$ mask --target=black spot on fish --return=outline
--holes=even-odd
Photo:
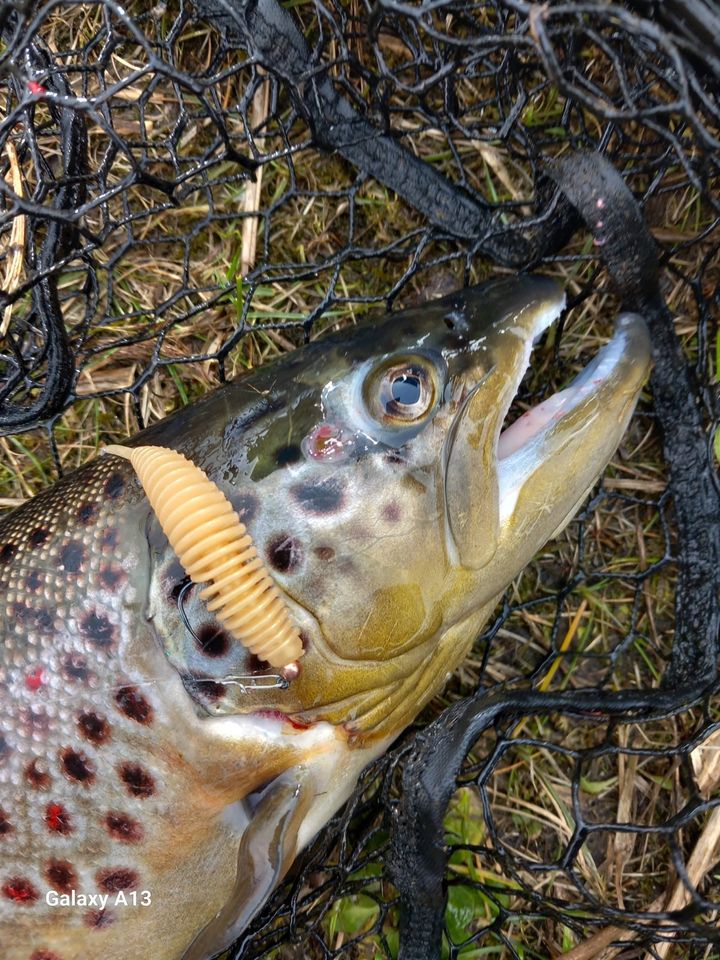
[[[69,780],[82,783],[89,784],[93,782],[95,778],[95,773],[87,757],[83,753],[67,748],[62,751],[60,756],[62,769],[65,775]]]
[[[108,528],[103,533],[101,540],[101,545],[104,553],[115,549],[118,543],[118,533],[116,529],[112,528]]]
[[[249,524],[255,517],[259,506],[257,497],[250,493],[239,493],[241,494],[231,495],[229,499],[244,524]]]
[[[30,592],[37,592],[41,587],[44,579],[41,573],[37,570],[31,570],[26,578],[25,583],[26,590]]]
[[[124,580],[125,574],[123,568],[116,564],[107,563],[100,568],[98,575],[100,581],[103,586],[109,590],[113,590],[117,588],[120,583]]]
[[[301,508],[310,513],[320,515],[335,512],[342,507],[344,499],[343,485],[336,477],[329,477],[324,479],[298,484],[291,488],[291,493]]]
[[[268,673],[271,669],[268,662],[251,653],[249,654],[243,667],[243,671],[251,675]]]
[[[407,462],[405,457],[399,453],[395,451],[389,451],[384,454],[385,462],[392,465],[405,465]]]
[[[382,510],[382,519],[389,523],[396,523],[400,521],[402,514],[399,504],[396,502],[392,502],[385,505]]]
[[[0,549],[0,564],[8,563],[13,559],[17,552],[17,546],[12,543],[5,543]]]
[[[230,634],[221,627],[213,624],[205,624],[200,629],[195,639],[197,645],[203,654],[209,657],[213,658],[225,656],[230,649],[232,641]]]
[[[113,839],[126,843],[139,843],[143,838],[144,833],[142,825],[124,813],[111,812],[107,814],[104,822],[108,832]]]
[[[81,543],[76,541],[72,541],[65,545],[60,552],[59,558],[61,567],[68,573],[78,573],[82,566],[85,556],[85,552]]]
[[[100,745],[106,742],[110,735],[110,726],[106,719],[99,715],[93,712],[85,712],[80,714],[77,721],[80,734],[87,740],[95,745]]]
[[[188,576],[185,576],[175,581],[169,591],[169,597],[172,602],[177,603],[183,590],[192,582]],[[191,589],[187,589],[189,590],[183,595],[184,601],[188,600],[191,593]]]
[[[34,548],[41,546],[46,543],[50,536],[49,530],[39,527],[33,530],[28,537],[28,541],[31,547]]]
[[[225,685],[212,679],[187,674],[182,676],[182,681],[189,695],[195,700],[200,702],[204,699],[209,702],[214,702],[221,699],[225,695],[226,691]]]
[[[286,534],[279,534],[270,541],[267,547],[267,553],[270,564],[276,571],[285,573],[292,572],[298,567],[302,559],[302,551],[296,540]]]
[[[10,752],[10,748],[4,735],[0,734],[0,762],[7,758]]]
[[[27,764],[24,772],[25,778],[29,785],[34,789],[43,790],[47,790],[50,784],[51,779],[47,771],[43,768],[43,764],[38,757]]]
[[[79,654],[75,653],[69,653],[63,658],[62,665],[63,673],[68,680],[77,680],[83,682],[87,681],[90,675],[90,671],[86,659]]]
[[[155,791],[155,781],[151,774],[145,770],[140,765],[133,763],[124,763],[120,769],[120,777],[131,795],[144,799],[153,795]]]
[[[106,928],[114,923],[115,918],[109,911],[102,909],[98,910],[90,911],[84,915],[83,920],[84,925],[91,929],[101,929]]]
[[[302,459],[303,455],[300,446],[296,444],[288,444],[281,447],[276,451],[275,456],[276,461],[279,466],[284,466],[296,463]]]
[[[335,557],[335,550],[329,546],[317,546],[314,551],[315,555],[321,560],[325,562],[332,561]]]
[[[36,627],[40,630],[48,630],[53,626],[54,620],[53,616],[50,611],[44,608],[38,608],[35,612],[35,619]]]
[[[0,837],[6,836],[7,834],[11,833],[14,829],[8,817],[4,811],[0,808]]]
[[[120,891],[136,889],[139,883],[138,874],[134,870],[127,868],[107,868],[97,872],[95,876],[98,887],[108,893],[115,893]]]
[[[139,691],[134,686],[126,686],[120,688],[116,693],[115,698],[118,708],[129,718],[140,724],[144,725],[151,724],[153,717],[153,709],[151,705]]]
[[[46,866],[44,873],[48,884],[55,890],[60,893],[68,893],[76,887],[77,881],[77,876],[70,862],[69,861],[51,860]]]
[[[108,478],[105,484],[105,493],[108,498],[112,500],[118,499],[123,494],[125,483],[123,476],[118,472],[113,472]]]
[[[97,504],[92,502],[86,502],[81,504],[77,511],[77,521],[83,525],[89,525],[95,518],[97,511]]]
[[[103,648],[111,646],[114,636],[114,629],[107,616],[103,614],[99,614],[95,611],[90,611],[84,618],[80,625],[82,634],[94,645]]]
[[[10,610],[12,618],[15,622],[23,626],[27,626],[33,618],[33,611],[22,602],[20,601],[16,601],[11,604]]]

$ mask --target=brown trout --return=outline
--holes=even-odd
[[[350,794],[360,771],[405,728],[463,659],[503,591],[543,544],[567,523],[609,459],[625,428],[649,368],[650,345],[643,319],[628,314],[617,321],[613,338],[572,384],[503,430],[503,422],[529,362],[533,342],[562,310],[564,295],[551,280],[528,277],[494,282],[327,337],[230,383],[128,442],[177,448],[204,470],[237,508],[301,632],[304,652],[297,677],[284,690],[266,678],[271,671],[228,635],[212,616],[173,554],[129,462],[104,453],[0,522],[0,578],[4,599],[0,629],[0,955],[3,960],[205,960],[228,945],[245,927],[298,854]]]

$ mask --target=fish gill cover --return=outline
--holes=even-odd
[[[230,957],[433,958],[472,958],[709,957],[718,950],[720,802],[719,717],[716,697],[718,531],[718,220],[720,22],[711,2],[531,4],[522,0],[342,3],[211,0],[128,4],[2,3],[0,158],[0,416],[3,508],[14,506],[68,470],[223,381],[380,305],[406,306],[505,269],[538,268],[563,280],[571,303],[567,320],[540,343],[514,413],[561,386],[606,335],[620,300],[649,314],[657,367],[620,450],[576,520],[516,581],[468,660],[416,728],[367,772],[349,805],[318,838]]]

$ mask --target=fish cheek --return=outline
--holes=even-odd
[[[361,630],[350,642],[355,648],[346,652],[350,658],[361,660],[390,660],[413,648],[427,636],[433,635],[439,628],[441,621],[440,609],[429,608],[418,583],[392,585],[376,589],[370,601],[370,608]]]

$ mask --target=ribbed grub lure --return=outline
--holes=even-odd
[[[128,459],[135,470],[163,530],[189,577],[196,583],[207,583],[199,596],[234,637],[252,653],[277,668],[286,667],[302,656],[303,649],[298,630],[293,624],[285,602],[258,554],[251,537],[226,497],[202,470],[177,451],[157,446],[126,447],[114,445],[106,448],[106,452]]]

